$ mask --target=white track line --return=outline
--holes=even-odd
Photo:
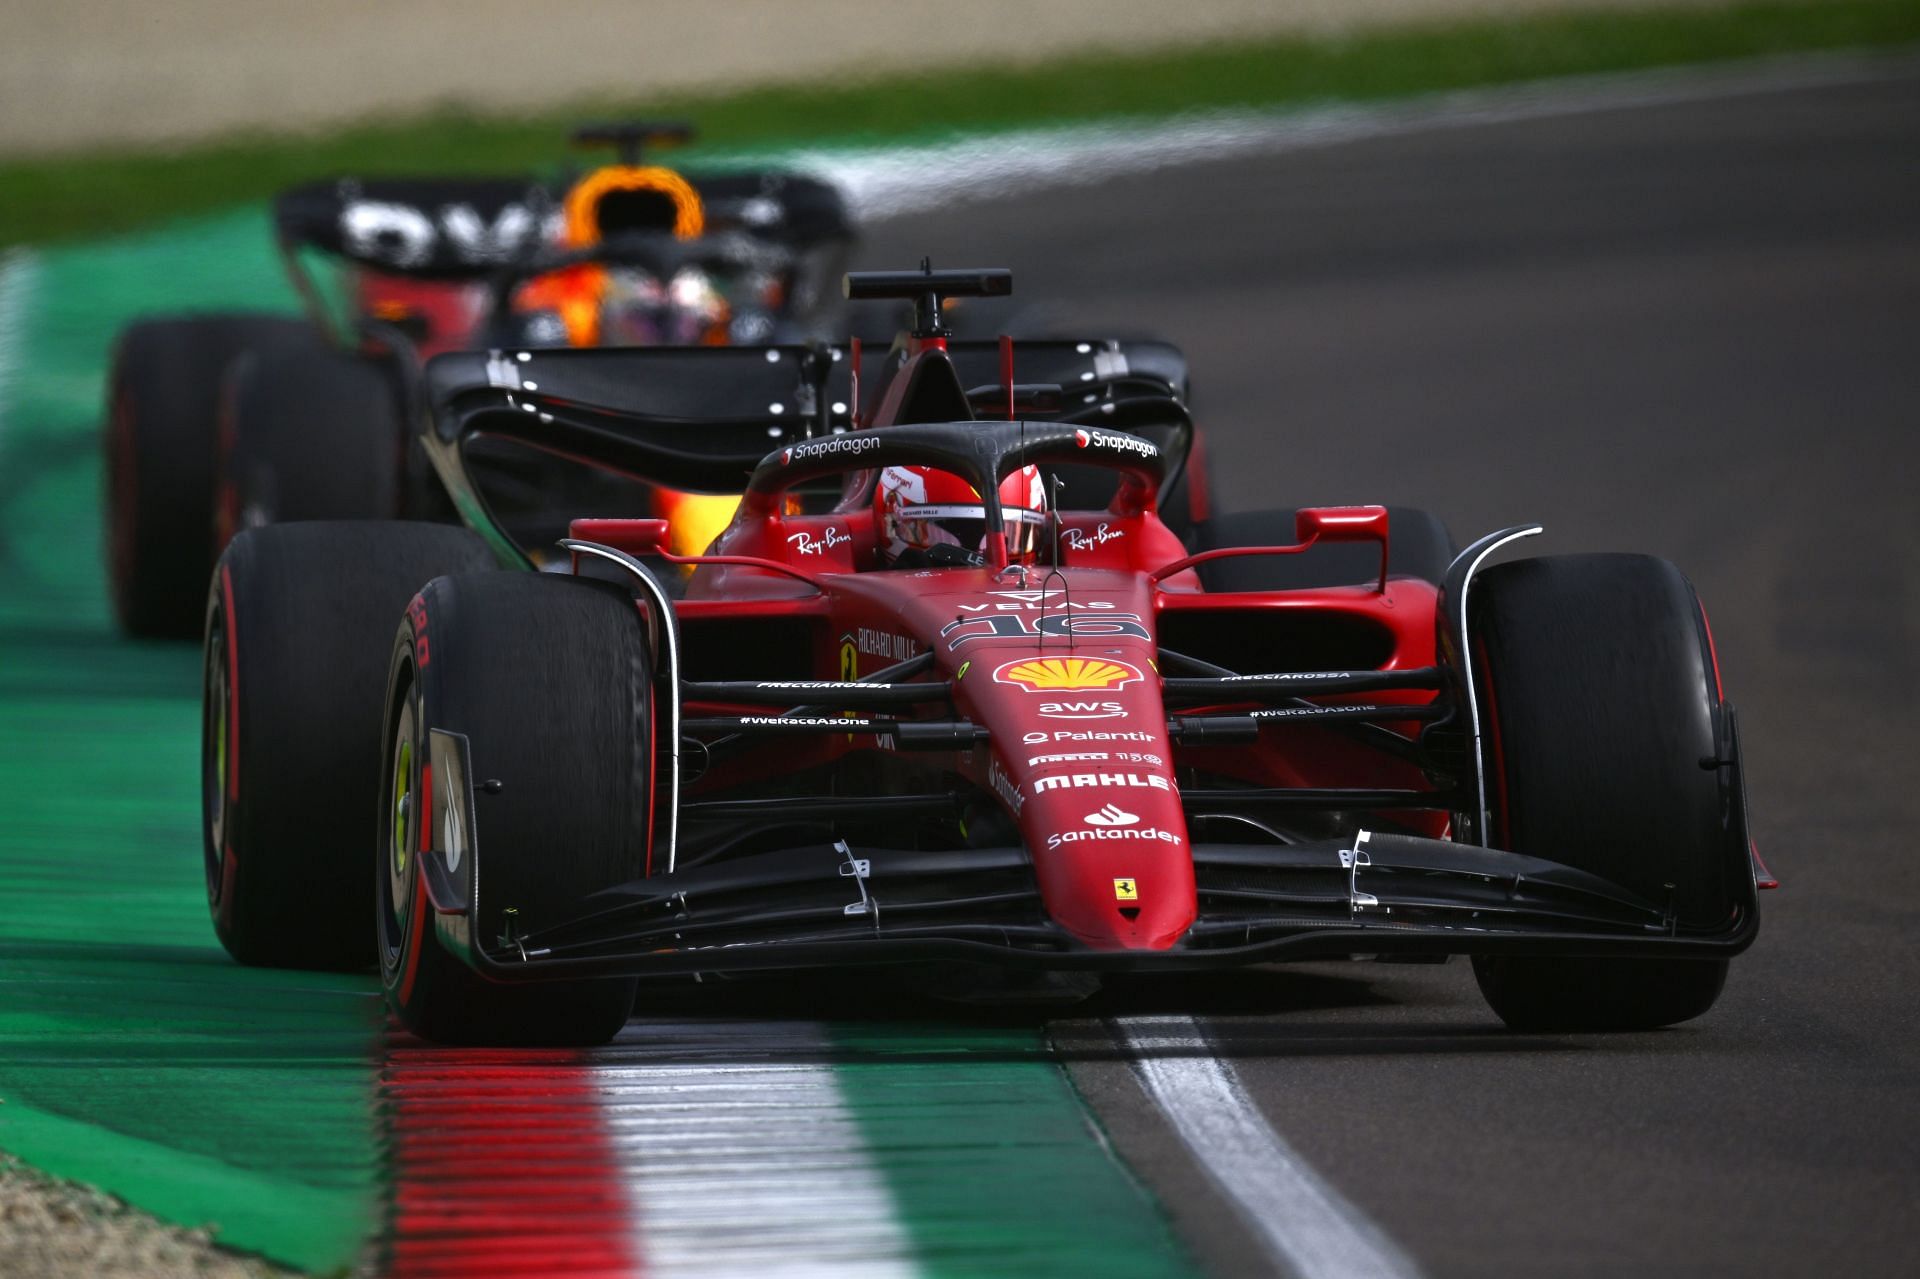
[[[16,249],[0,254],[0,452],[4,451],[4,441],[9,418],[10,386],[18,372],[23,359],[26,338],[25,319],[37,282],[39,266],[37,259],[27,250]]]
[[[1192,1155],[1280,1267],[1302,1279],[1412,1279],[1420,1273],[1416,1265],[1366,1216],[1325,1181],[1270,1126],[1229,1063],[1217,1057],[1203,1029],[1189,1016],[1155,1016],[1118,1019],[1111,1023],[1133,1057],[1133,1068],[1145,1091],[1163,1111]]]
[[[844,1102],[823,1028],[810,1022],[675,1021],[631,1022],[614,1045],[594,1055],[606,1141],[620,1160],[636,1219],[631,1239],[650,1279],[907,1279],[918,1274],[912,1241],[901,1223],[884,1175],[870,1161],[858,1122]]]
[[[819,173],[842,187],[858,219],[872,221],[1055,187],[1081,185],[1182,164],[1321,147],[1380,137],[1876,81],[1913,72],[1913,55],[1841,53],[1590,76],[1429,95],[1384,104],[1350,104],[1301,109],[1208,112],[1169,121],[1126,120],[1100,124],[1018,130],[911,147],[829,148],[747,157]]]

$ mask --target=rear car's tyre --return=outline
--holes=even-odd
[[[217,552],[213,514],[215,451],[223,374],[232,361],[246,351],[271,348],[307,335],[311,327],[303,320],[253,314],[211,314],[146,320],[126,328],[117,344],[110,373],[105,433],[106,541],[111,598],[122,629],[135,637],[183,639],[199,635],[207,574]]]
[[[485,978],[440,944],[422,880],[424,857],[435,857],[479,894],[472,935],[491,950],[502,935],[525,936],[585,913],[587,894],[647,874],[652,768],[650,649],[630,595],[614,584],[548,575],[504,573],[436,579],[415,598],[394,642],[389,679],[377,911],[383,981],[389,1005],[408,1029],[428,1040],[449,1044],[590,1045],[611,1040],[630,1015],[637,983],[627,978],[508,985]],[[476,805],[470,835],[476,854],[461,864],[445,854],[445,810],[452,798],[422,778],[435,730],[465,736]]]
[[[468,530],[430,525],[367,522],[293,524],[245,532],[228,547],[214,572],[206,606],[203,768],[204,846],[209,903],[217,935],[236,960],[253,965],[330,969],[368,966],[375,956],[367,857],[375,836],[382,709],[392,628],[416,589],[439,574],[482,570],[494,562],[479,538]]]
[[[405,443],[399,385],[393,363],[331,347],[315,332],[305,339],[247,353],[231,365],[220,441],[216,501],[217,534],[224,540],[244,528],[308,520],[392,519],[400,515]]]
[[[1334,542],[1297,555],[1232,557],[1206,563],[1197,569],[1208,591],[1259,591],[1315,589],[1375,581],[1379,571],[1379,552],[1374,544]],[[1388,574],[1414,577],[1439,585],[1457,550],[1447,526],[1434,514],[1418,508],[1388,506]],[[1294,509],[1279,509],[1213,515],[1205,548],[1293,545],[1296,541]]]
[[[1681,928],[1722,923],[1731,909],[1725,770],[1710,766],[1721,752],[1723,708],[1702,611],[1689,582],[1667,561],[1640,555],[1575,555],[1524,560],[1491,568],[1475,579],[1469,599],[1494,844],[1591,871],[1657,906],[1671,902]],[[1712,1007],[1726,979],[1726,960],[1484,956],[1473,960],[1480,989],[1509,1027],[1531,1031],[1652,1029],[1697,1017]]]

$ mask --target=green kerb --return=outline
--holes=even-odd
[[[168,232],[39,257],[0,422],[0,802],[0,1130],[0,1146],[52,1174],[95,1184],[147,1210],[187,1225],[214,1224],[220,1242],[316,1271],[354,1263],[371,1224],[378,1168],[369,1113],[380,1000],[370,979],[244,969],[219,950],[206,916],[199,835],[199,653],[191,646],[126,644],[108,618],[100,542],[98,417],[108,347],[123,322],[148,309],[292,305],[273,270],[263,217],[251,211]]]

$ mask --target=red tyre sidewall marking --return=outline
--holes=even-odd
[[[426,894],[416,872],[413,895],[414,900],[406,935],[407,958],[398,991],[398,1001],[403,1005],[410,1003],[412,992],[417,976],[421,952],[426,943]]]
[[[1707,650],[1713,675],[1716,700],[1724,702],[1724,692],[1717,652],[1709,619],[1703,604],[1696,599],[1696,603],[1699,610],[1702,627],[1706,640]]]
[[[221,566],[221,583],[228,672],[228,705],[227,794],[230,807],[237,800],[239,793],[239,741],[237,639],[230,565]],[[227,829],[231,832],[231,820]]]
[[[231,568],[223,563],[220,568],[221,607],[227,669],[227,749],[223,784],[226,794],[222,837],[219,894],[215,910],[222,931],[231,931],[238,876],[234,831],[238,823],[239,767],[238,665]]]
[[[421,781],[419,793],[421,802],[416,818],[420,825],[419,845],[411,878],[413,901],[405,937],[406,958],[398,990],[398,1001],[403,1006],[410,1003],[424,948],[429,944],[427,899],[422,860],[431,846],[432,826],[432,773],[430,759],[422,758],[425,747],[418,739],[414,745],[415,756],[420,759]],[[426,651],[424,607],[417,595],[408,610],[415,634],[415,688],[409,693],[419,707],[414,720],[416,738],[424,738],[424,703],[419,684]],[[420,606],[416,617],[415,606]]]

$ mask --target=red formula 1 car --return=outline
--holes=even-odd
[[[614,1034],[649,976],[911,963],[1044,973],[1202,970],[1297,958],[1470,955],[1492,1008],[1513,1027],[1648,1028],[1704,1013],[1759,924],[1737,735],[1699,602],[1676,568],[1652,557],[1594,554],[1484,563],[1538,527],[1493,532],[1431,579],[1393,571],[1396,530],[1385,507],[1313,508],[1289,513],[1286,544],[1186,548],[1155,511],[1191,426],[1174,395],[1117,398],[1079,422],[1022,411],[1061,392],[1015,379],[1028,353],[1002,348],[1000,380],[971,394],[938,318],[941,296],[1004,289],[1003,272],[849,276],[853,296],[914,296],[920,316],[864,399],[834,348],[669,352],[514,351],[448,355],[429,364],[427,452],[474,530],[374,524],[261,528],[236,539],[213,577],[207,632],[207,869],[214,916],[228,949],[252,963],[379,964],[391,1006],[414,1031],[444,1042],[594,1042]],[[676,485],[745,487],[739,514],[704,555],[672,555],[661,520],[578,520],[565,545],[572,573],[536,572],[491,521],[461,464],[466,442],[488,434]],[[851,431],[801,411],[840,394],[866,410]],[[1072,510],[1053,495],[1091,475],[1107,481],[1099,507]],[[1245,568],[1328,564],[1266,590]]]

